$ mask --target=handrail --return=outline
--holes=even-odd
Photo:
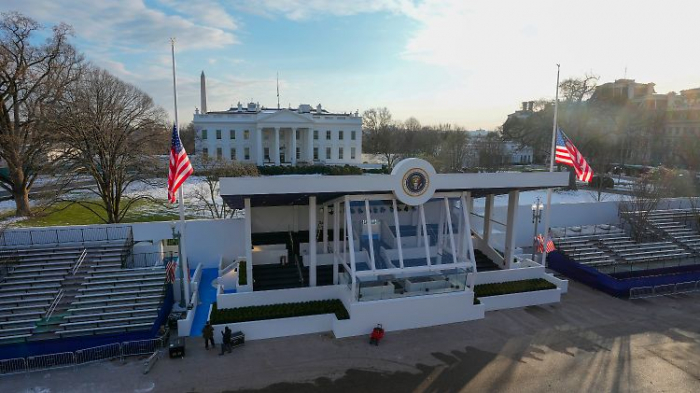
[[[87,250],[88,249],[84,248],[81,254],[72,269],[72,275],[75,275],[78,270],[86,258],[87,254]]]
[[[221,270],[219,274],[219,276],[222,276],[226,274],[232,270],[238,267],[240,263],[240,259],[237,258],[234,262],[222,269]]]
[[[47,320],[51,317],[54,312],[60,301],[64,295],[64,293],[63,289],[59,290],[59,291],[54,299],[51,304],[45,315],[45,319],[47,319]]]
[[[296,254],[293,254],[295,260],[295,264],[297,268],[300,279],[301,286],[303,287],[305,284],[303,273],[301,269],[298,257]]]

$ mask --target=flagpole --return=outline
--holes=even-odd
[[[557,76],[554,111],[551,146],[550,157],[550,166],[549,171],[550,173],[554,172],[555,150],[557,126],[558,108],[558,96],[560,72],[560,64],[557,64]],[[549,234],[550,226],[551,202],[553,188],[547,188],[547,198],[545,214],[544,234],[543,239],[544,237],[543,249],[541,262],[542,266],[546,266],[547,246],[549,243],[550,238]]]
[[[190,294],[189,271],[185,245],[185,228],[184,201],[183,188],[181,185],[178,190],[179,209],[180,221],[180,238],[179,236],[180,253],[179,258],[181,270],[181,282],[184,289],[185,308],[190,304]],[[175,54],[174,50],[175,38],[170,38],[171,46],[172,63],[173,81],[175,126],[178,126],[177,88],[176,77]]]

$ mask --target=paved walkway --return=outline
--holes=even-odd
[[[490,312],[484,320],[399,332],[390,332],[378,347],[368,345],[366,337],[335,339],[328,333],[249,342],[225,356],[218,356],[218,351],[205,351],[200,338],[189,338],[186,358],[173,360],[163,357],[148,375],[142,375],[142,363],[138,361],[103,363],[69,369],[0,378],[1,392],[271,392],[478,392],[532,393],[553,392],[700,392],[700,293],[631,301],[617,299],[572,282],[569,291],[560,304]]]

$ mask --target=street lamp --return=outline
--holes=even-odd
[[[541,197],[537,197],[535,203],[531,204],[532,216],[532,221],[534,224],[533,247],[532,256],[532,260],[534,261],[536,249],[536,243],[535,245],[538,229],[538,225],[541,221],[542,213],[544,206],[541,201]]]
[[[181,293],[180,298],[180,302],[179,304],[181,308],[186,308],[185,300],[185,296],[184,281],[186,278],[184,270],[184,264],[182,263],[181,252],[181,243],[180,241],[181,237],[181,233],[176,231],[176,226],[175,222],[171,222],[170,226],[171,226],[172,233],[173,239],[177,240],[178,250],[178,263],[180,270],[181,275],[180,290]]]

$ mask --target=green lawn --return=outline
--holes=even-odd
[[[36,227],[53,226],[103,224],[104,222],[88,209],[76,204],[60,203],[53,207],[26,220],[16,222],[13,226],[22,227]],[[177,205],[170,207],[160,203],[151,201],[142,201],[136,203],[127,214],[123,222],[136,222],[169,221],[179,219],[179,214],[177,209]],[[14,212],[3,215],[1,218],[6,218],[14,214]]]

